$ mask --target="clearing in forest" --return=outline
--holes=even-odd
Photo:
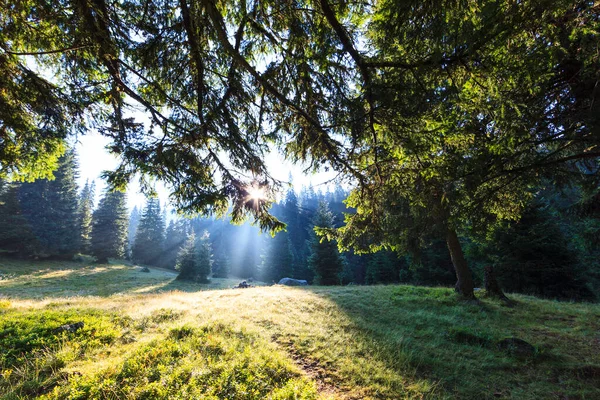
[[[140,399],[204,398],[209,399],[305,399],[500,398],[513,399],[600,398],[600,305],[572,304],[511,295],[517,305],[510,307],[484,298],[479,305],[460,303],[451,289],[404,286],[373,286],[293,288],[278,286],[226,290],[235,280],[216,280],[205,286],[174,281],[175,272],[155,269],[143,274],[134,266],[75,263],[0,261],[0,370],[0,396],[4,399],[34,398],[57,399],[111,398]],[[500,349],[496,343],[508,337],[520,338],[535,346],[530,354],[520,354]],[[72,331],[56,328],[83,321],[83,327]]]

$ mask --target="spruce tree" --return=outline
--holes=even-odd
[[[181,219],[176,220],[171,220],[167,228],[163,251],[161,257],[160,265],[165,268],[174,269],[176,264],[179,251],[186,241],[188,232],[190,229],[188,221]]]
[[[134,243],[132,249],[132,260],[137,263],[157,266],[160,264],[161,256],[163,250],[165,229],[163,216],[161,210],[160,203],[158,198],[149,198],[140,220],[136,233]]]
[[[193,230],[188,236],[184,244],[179,251],[176,264],[175,269],[179,271],[178,280],[186,280],[195,281],[198,273],[198,256],[196,250],[196,238]]]
[[[16,183],[4,183],[0,196],[0,250],[5,253],[21,256],[25,256],[29,254],[35,244],[34,239],[28,219],[23,215],[19,201],[19,191],[22,184]]]
[[[122,258],[126,255],[126,250],[128,219],[126,203],[126,194],[118,191],[107,191],[104,196],[100,201],[98,208],[93,214],[93,218],[91,242],[92,253],[100,264],[108,262],[108,258]]]
[[[135,241],[135,237],[139,223],[141,217],[140,212],[137,206],[134,207],[130,215],[129,221],[128,236],[128,246],[130,251]]]
[[[309,267],[315,272],[315,283],[322,285],[335,285],[340,284],[340,275],[344,267],[343,257],[339,253],[335,241],[328,241],[324,238],[317,237],[316,233],[313,233],[310,242],[310,247],[311,253],[308,260]],[[316,214],[313,220],[313,225],[320,228],[331,229],[334,227],[334,217],[326,202],[319,202]]]
[[[260,253],[261,239],[253,229],[250,229],[250,236],[247,240],[245,247],[240,249],[240,253],[238,267],[234,275],[245,279],[254,278],[257,276],[258,269],[261,262],[260,257]]]
[[[59,163],[59,167],[55,173],[55,180],[48,182],[50,189],[51,202],[50,206],[53,211],[54,217],[53,223],[55,227],[56,253],[59,257],[69,259],[79,251],[81,246],[80,227],[80,220],[77,218],[79,205],[78,187],[76,182],[78,175],[78,165],[74,150],[69,150],[61,159]]]
[[[291,196],[286,197],[286,214],[290,213],[290,218],[297,220],[297,227],[290,226],[290,237],[294,250],[294,268],[293,277],[297,279],[303,279],[308,281],[312,281],[314,277],[314,271],[309,267],[308,260],[310,253],[310,241],[313,235],[313,225],[312,221],[314,217],[318,203],[315,197],[314,190],[302,187],[298,198],[293,191],[287,193]]]
[[[80,222],[81,236],[80,242],[81,244],[81,252],[85,254],[91,254],[91,243],[92,221],[95,193],[95,181],[90,184],[87,180],[80,194],[78,213]]]
[[[214,232],[211,236],[211,241],[214,255],[214,259],[212,269],[212,276],[216,278],[227,278],[231,270],[231,262],[227,245],[226,236],[224,233],[223,224],[222,220],[213,221],[212,233]]]
[[[305,245],[308,238],[308,232],[305,226],[302,225],[297,195],[291,186],[286,193],[285,200],[282,210],[281,220],[287,224],[286,230],[290,243],[290,249],[292,253],[293,260],[291,277],[299,279],[307,279],[311,272],[307,270]]]
[[[293,272],[293,259],[289,234],[286,232],[279,232],[268,243],[266,247],[266,252],[263,261],[261,271],[262,278],[265,282],[269,282],[273,281],[277,282],[284,277],[291,277]]]
[[[179,271],[178,280],[186,280],[203,283],[208,282],[208,276],[210,275],[212,262],[212,252],[208,234],[206,231],[198,240],[192,231],[185,242],[178,255],[177,260],[176,269]]]
[[[502,287],[507,290],[522,293],[532,294],[543,297],[576,300],[593,300],[593,293],[587,286],[589,279],[584,268],[577,262],[577,256],[570,246],[569,239],[561,229],[560,218],[549,210],[538,198],[524,214],[519,222],[510,224],[506,223],[498,226],[491,235],[493,240],[486,248],[489,259],[494,266]]]
[[[215,257],[213,263],[212,269],[213,271],[212,276],[215,278],[228,278],[231,267],[230,264],[230,260],[227,254],[221,251],[219,252],[215,252]]]
[[[35,245],[32,249],[34,255],[41,257],[50,257],[66,259],[72,258],[80,249],[80,220],[78,216],[78,190],[76,182],[77,174],[77,164],[74,151],[68,151],[59,161],[59,167],[54,173],[54,180],[38,180],[32,183],[24,183],[19,191],[19,200],[24,218],[28,220],[35,238]]]
[[[199,282],[206,283],[212,271],[213,257],[209,234],[206,230],[200,237],[197,242],[198,262],[198,270],[196,280]]]
[[[379,251],[371,256],[368,262],[365,279],[365,283],[370,284],[398,282],[397,258],[394,253],[383,251]]]

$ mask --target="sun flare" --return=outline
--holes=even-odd
[[[264,189],[259,187],[254,186],[250,186],[247,191],[248,191],[248,199],[257,201],[258,200],[263,200],[266,198],[266,194]]]

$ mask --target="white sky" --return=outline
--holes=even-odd
[[[118,164],[118,159],[104,148],[109,144],[110,140],[96,132],[91,132],[78,138],[76,147],[80,168],[79,185],[81,189],[87,180],[96,182],[96,202],[98,201],[106,185],[100,176],[103,171],[115,169]],[[301,166],[292,164],[277,153],[273,152],[268,155],[266,161],[270,172],[276,179],[287,181],[291,172],[295,190],[299,191],[302,186],[307,186],[312,183],[316,191],[320,188],[325,191],[328,187],[322,184],[337,176],[333,171],[325,171],[310,175],[305,175]],[[128,206],[130,210],[135,206],[142,207],[145,203],[145,196],[139,192],[139,183],[134,180],[128,188]],[[168,201],[168,190],[159,182],[156,189],[163,204]]]

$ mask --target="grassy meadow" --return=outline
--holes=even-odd
[[[150,274],[128,265],[0,260],[0,398],[5,399],[358,399],[600,399],[600,305],[564,303],[514,295],[514,308],[484,297],[479,305],[459,302],[451,289],[404,286],[295,287],[263,286],[247,289],[228,289],[239,281],[216,279],[206,286],[175,281],[175,272],[151,268]],[[524,356],[500,350],[495,343],[510,336],[525,340],[535,347],[533,354]],[[59,325],[83,322],[83,327],[74,332],[56,331]]]

